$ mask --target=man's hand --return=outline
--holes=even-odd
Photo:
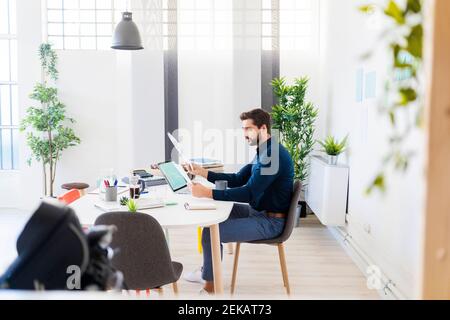
[[[195,164],[190,164],[192,165],[186,164],[185,163],[184,167],[188,172],[189,173],[195,176],[200,176],[206,179],[207,179],[208,175],[208,170],[205,169],[199,165]]]
[[[212,200],[213,196],[212,189],[206,187],[199,183],[197,183],[193,182],[191,186],[189,187],[193,196],[199,198],[211,198]]]

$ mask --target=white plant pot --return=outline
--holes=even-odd
[[[328,165],[336,166],[338,163],[338,157],[340,156],[336,156],[328,155],[327,157],[328,161]]]

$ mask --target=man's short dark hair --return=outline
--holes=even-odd
[[[253,120],[254,125],[256,125],[259,129],[264,125],[266,125],[268,134],[271,134],[271,118],[270,114],[263,110],[258,108],[259,109],[250,110],[252,111],[242,113],[240,117],[241,121],[248,120]]]

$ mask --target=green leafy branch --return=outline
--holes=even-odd
[[[328,155],[333,156],[337,156],[341,154],[345,151],[347,144],[348,136],[346,137],[340,142],[332,136],[328,136],[325,140],[317,142],[323,147],[323,151]]]
[[[359,8],[362,13],[371,14],[379,10],[390,20],[392,25],[380,35],[382,39],[389,38],[388,47],[390,51],[391,63],[391,74],[386,84],[386,101],[385,106],[381,108],[382,113],[386,114],[392,130],[389,136],[389,152],[384,158],[381,169],[366,190],[369,195],[376,189],[385,192],[387,188],[387,171],[391,168],[395,171],[406,172],[414,155],[413,151],[408,149],[405,145],[413,128],[423,126],[423,110],[420,78],[423,56],[423,0],[407,0],[402,7],[396,0],[389,0],[386,6],[366,5]]]

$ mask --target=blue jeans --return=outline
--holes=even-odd
[[[244,242],[260,240],[272,239],[280,236],[283,231],[285,223],[285,219],[279,218],[270,218],[266,216],[265,212],[258,212],[247,205],[235,204],[231,212],[229,219],[219,224],[221,248],[221,255],[223,258],[223,248],[222,243]],[[210,233],[209,228],[204,228],[202,236],[203,254],[203,265],[202,278],[206,281],[213,281],[213,272],[211,246]]]

